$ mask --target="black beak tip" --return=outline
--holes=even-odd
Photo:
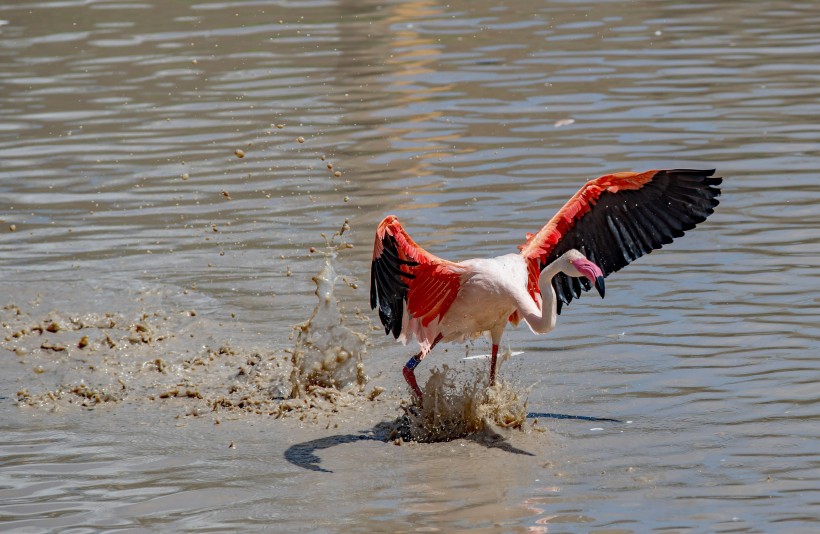
[[[604,277],[600,276],[596,278],[596,280],[595,285],[602,299],[605,295],[605,288]]]

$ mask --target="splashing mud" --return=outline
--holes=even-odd
[[[339,278],[334,267],[334,260],[339,251],[349,247],[342,236],[349,227],[346,220],[340,230],[329,239],[325,238],[327,251],[319,251],[324,257],[324,266],[320,273],[312,278],[316,286],[315,294],[319,300],[309,320],[294,327],[295,342],[292,354],[292,371],[290,377],[291,387],[290,398],[300,398],[308,394],[311,387],[342,389],[349,385],[364,386],[367,381],[362,360],[363,355],[366,351],[367,337],[365,333],[357,332],[346,325],[348,319],[341,311],[333,290]],[[369,320],[359,314],[358,320],[370,326]]]
[[[483,369],[474,369],[469,377],[462,379],[461,373],[444,364],[441,369],[433,368],[430,377],[422,388],[425,401],[420,404],[417,400],[407,408],[406,414],[397,421],[397,431],[403,439],[424,442],[448,441],[473,435],[486,429],[491,425],[507,428],[521,428],[526,420],[526,397],[528,393],[503,380],[488,388],[486,384],[487,376]]]
[[[341,280],[354,287],[356,282],[337,274],[334,265],[338,252],[351,247],[341,236],[350,228],[346,220],[341,229],[325,240],[324,266],[314,279],[318,301],[309,320],[294,327],[292,350],[259,350],[224,341],[213,346],[213,331],[224,331],[215,327],[214,320],[189,310],[88,313],[82,316],[54,311],[42,314],[38,297],[27,310],[10,303],[0,309],[0,347],[9,351],[19,365],[9,367],[10,379],[19,384],[17,406],[57,410],[78,407],[88,409],[119,402],[148,402],[163,406],[182,408],[186,416],[241,414],[251,413],[316,419],[346,406],[360,406],[379,397],[384,389],[377,386],[365,391],[367,381],[362,360],[367,344],[366,332],[373,327],[365,315],[344,313],[334,294],[334,286]],[[127,302],[126,307],[133,308],[134,302]]]

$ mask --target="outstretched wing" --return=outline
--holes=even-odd
[[[435,319],[440,318],[446,313],[458,293],[462,268],[456,263],[441,259],[429,253],[416,244],[405,231],[397,218],[390,214],[379,225],[376,232],[371,270],[370,309],[379,308],[379,316],[385,328],[385,333],[391,333],[396,338],[403,334],[405,340],[415,333],[421,342],[425,341],[420,334],[419,326],[426,327]]]
[[[528,289],[532,296],[538,293],[538,277],[542,269],[570,249],[577,249],[601,268],[605,276],[617,271],[636,259],[672,241],[705,220],[719,203],[721,178],[711,177],[715,170],[653,170],[641,173],[625,172],[602,176],[585,184],[537,234],[528,234],[526,243],[520,247],[522,255],[527,259],[529,272]],[[552,282],[558,300],[557,309],[560,314],[562,306],[592,287],[589,281],[559,273]]]

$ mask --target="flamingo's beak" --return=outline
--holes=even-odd
[[[604,277],[602,276],[597,276],[594,283],[602,299],[604,298],[605,294],[605,290]]]
[[[604,276],[602,270],[594,263],[586,259],[579,259],[571,262],[574,267],[585,277],[593,283],[601,297],[604,298],[605,294],[605,289]]]

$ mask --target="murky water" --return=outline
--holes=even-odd
[[[65,2],[4,2],[0,9],[0,332],[0,528],[25,532],[148,529],[166,531],[436,531],[631,532],[662,531],[815,532],[820,526],[817,359],[820,349],[820,189],[816,176],[820,144],[820,13],[813,2],[388,2]],[[563,313],[555,333],[536,338],[525,327],[505,333],[504,346],[516,353],[499,372],[525,399],[530,416],[520,430],[491,426],[468,438],[441,443],[405,443],[390,429],[409,398],[399,370],[413,350],[370,330],[363,365],[370,382],[343,398],[325,392],[289,416],[276,417],[283,386],[270,377],[286,374],[293,325],[308,320],[316,303],[312,278],[323,268],[322,241],[349,219],[351,248],[336,255],[337,295],[348,318],[366,311],[372,231],[384,215],[396,212],[415,239],[437,255],[454,260],[508,253],[539,228],[585,180],[612,171],[668,167],[718,168],[724,193],[715,216],[674,244],[608,278],[606,300],[582,298]],[[470,381],[488,342],[437,348],[417,370],[421,382],[445,364]],[[550,414],[619,419],[621,423],[555,417]]]

